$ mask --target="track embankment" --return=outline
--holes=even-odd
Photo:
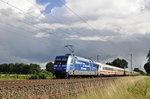
[[[108,77],[104,78],[92,78],[74,79],[66,79],[42,80],[20,80],[4,81],[0,81],[0,99],[58,99],[77,94],[84,92],[85,92],[91,88],[95,88],[96,86],[100,87],[104,87],[104,84],[111,82],[118,78],[116,77]]]

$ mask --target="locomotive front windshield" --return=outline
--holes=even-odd
[[[54,64],[57,65],[66,65],[67,64],[68,56],[59,56],[57,57],[56,58]]]

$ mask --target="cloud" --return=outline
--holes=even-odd
[[[35,36],[35,37],[40,38],[50,37],[49,36],[49,34],[41,33],[37,33]]]
[[[21,13],[22,16],[27,17],[29,16],[32,17],[30,16],[34,17],[43,18],[44,16],[41,12],[41,10],[45,8],[46,5],[40,5],[36,4],[35,0],[29,0],[31,1],[25,0],[21,0],[23,1],[17,0],[13,0],[15,1],[9,0],[4,0],[6,1],[2,0],[0,4],[0,9],[10,9],[17,13]]]
[[[123,1],[117,0],[92,0],[87,2],[86,0],[80,0],[80,2],[72,0],[66,0],[66,4],[67,6],[68,7],[64,6],[61,8],[54,8],[52,14],[56,15],[57,18],[63,20],[70,20],[71,17],[75,22],[70,21],[72,25],[77,24],[75,25],[79,27],[82,25],[86,26],[87,29],[91,29],[86,23],[82,21],[70,11],[67,7],[71,8],[71,9],[83,18],[97,30],[100,31],[105,29],[115,31],[120,33],[124,35],[139,34],[145,34],[149,33],[150,29],[148,28],[144,28],[149,26],[149,12],[143,10],[147,9],[145,7],[147,3],[144,3],[144,0],[121,0]],[[62,13],[60,12],[61,10],[62,12]]]
[[[22,13],[18,10],[11,7],[6,4],[0,3],[0,55],[1,53],[0,63],[11,62],[32,62],[37,63],[44,64],[49,61],[53,61],[56,55],[62,55],[69,52],[64,46],[67,44],[71,44],[74,45],[75,53],[77,55],[88,58],[96,59],[95,57],[100,54],[102,62],[107,62],[115,58],[120,57],[127,59],[129,58],[129,54],[133,53],[134,61],[134,66],[137,67],[140,65],[143,65],[146,60],[144,57],[147,54],[150,40],[150,23],[149,16],[150,18],[149,7],[149,0],[87,0],[79,0],[81,1],[73,0],[65,0],[65,4],[60,6],[56,6],[52,8],[51,13],[43,14],[43,10],[47,7],[47,3],[41,4],[38,3],[34,0],[30,0],[28,3],[28,0],[4,0],[20,9],[24,11],[24,13]],[[82,17],[86,22],[85,22],[75,15],[75,13]]]

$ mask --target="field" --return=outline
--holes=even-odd
[[[27,75],[15,74],[0,74],[0,80],[20,80],[27,79],[32,75]]]
[[[78,94],[74,96],[69,97],[66,99],[150,99],[150,77],[138,76],[136,77],[130,77],[126,78],[125,76],[125,78],[123,77],[108,83],[102,83],[104,84],[103,87],[96,87],[92,88],[81,94]]]
[[[48,79],[55,78],[55,76],[51,73],[47,71],[42,71],[32,74],[0,74],[0,80],[20,80],[33,79]]]
[[[2,81],[1,83],[0,90],[0,97],[2,97],[5,99],[150,99],[150,77],[146,76],[127,76],[125,77],[113,77],[97,78],[77,79],[69,79],[49,80],[24,80],[21,82],[15,80],[10,83],[11,81],[8,83]],[[23,75],[20,77],[28,77]],[[7,75],[2,75],[5,76]],[[13,75],[8,75],[11,76]]]

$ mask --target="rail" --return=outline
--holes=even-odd
[[[99,86],[103,87],[104,82],[105,83],[110,83],[108,82],[115,80],[113,79],[117,79],[117,77],[108,77],[104,78],[104,77],[102,78],[92,78],[68,79],[57,79],[39,80],[20,80],[4,81],[0,81],[0,96],[4,98],[10,99],[12,97],[16,98],[20,97],[27,98],[38,98],[42,96],[46,96],[51,99],[59,98],[57,97],[62,97],[66,96],[80,93],[85,92],[89,89],[92,88],[96,87],[94,86]]]

